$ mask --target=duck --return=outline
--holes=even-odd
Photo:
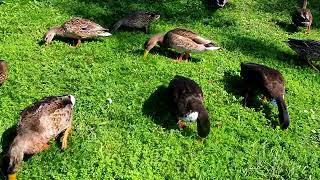
[[[7,77],[8,70],[6,69],[8,69],[7,64],[4,60],[0,60],[0,86],[2,86],[2,84],[6,81]]]
[[[307,9],[307,0],[304,0],[303,2],[303,6],[302,8],[298,8],[292,15],[292,21],[295,26],[305,26],[307,27],[306,32],[306,34],[310,32],[313,19],[312,13],[311,13],[310,9]]]
[[[274,69],[264,65],[252,63],[241,63],[241,70],[240,74],[242,78],[244,85],[245,89],[244,100],[244,106],[246,106],[248,101],[255,93],[260,92],[269,99],[275,99],[278,108],[279,114],[280,125],[283,129],[287,129],[289,125],[289,116],[286,104],[284,98],[285,90],[284,83],[284,79],[281,73]]]
[[[79,47],[81,43],[81,40],[87,39],[91,39],[99,37],[104,37],[111,36],[111,33],[107,32],[108,30],[100,25],[87,19],[85,19],[78,17],[72,17],[72,18],[65,22],[63,25],[51,28],[46,34],[44,37],[44,41],[47,46],[52,40],[55,36],[70,38],[78,40],[77,41],[76,47]]]
[[[151,37],[145,42],[144,47],[144,58],[146,58],[150,50],[159,43],[162,47],[175,49],[175,50],[179,52],[179,56],[175,59],[178,61],[187,60],[189,57],[191,52],[199,52],[211,50],[216,50],[220,48],[212,42],[212,41],[202,37],[191,31],[186,29],[180,28],[176,28],[169,31],[165,34],[161,34],[161,33],[155,35]]]
[[[175,115],[177,124],[180,129],[184,129],[186,127],[185,122],[197,122],[197,126],[198,136],[202,138],[207,137],[210,131],[210,123],[207,110],[204,105],[204,98],[202,90],[200,86],[196,82],[189,78],[177,75],[170,81],[168,88],[169,99],[172,105],[172,113]]]
[[[228,0],[213,0],[213,5],[216,7],[221,8],[225,6],[227,4]]]
[[[160,17],[160,15],[152,12],[142,11],[138,11],[133,13],[132,13],[116,22],[113,26],[112,31],[115,31],[121,27],[121,26],[126,27],[132,28],[143,29],[144,33],[146,34],[148,33],[149,25],[152,22],[159,19]]]
[[[320,60],[320,43],[319,41],[304,39],[306,40],[289,38],[288,41],[285,41],[286,44],[293,50],[297,53],[300,59],[301,60],[307,62],[314,70],[319,71],[319,69],[315,67],[317,66],[311,61],[316,60]]]
[[[13,141],[10,146],[8,151],[6,155],[9,163],[7,171],[9,180],[16,180],[16,174],[25,154],[35,154],[40,152],[49,148],[48,143],[50,139],[55,138],[60,134],[63,133],[63,135],[61,139],[62,143],[61,148],[63,150],[67,148],[67,139],[69,134],[71,130],[71,124],[72,120],[73,108],[75,104],[75,97],[71,95],[66,95],[62,96],[52,96],[46,97],[39,101],[34,103],[27,107],[21,112],[19,121],[17,127],[16,131],[16,135]]]

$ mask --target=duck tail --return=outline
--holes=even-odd
[[[206,50],[217,50],[221,48],[217,46],[212,43],[209,43],[204,45]]]
[[[112,32],[116,31],[122,24],[123,22],[123,20],[120,20],[114,24],[112,28]]]
[[[113,35],[112,34],[108,32],[102,32],[104,33],[99,33],[98,36],[105,37]]]
[[[283,129],[287,129],[289,125],[290,121],[289,123],[289,117],[287,109],[285,102],[283,98],[283,96],[279,96],[276,100],[277,106],[278,106],[279,116],[281,126]]]

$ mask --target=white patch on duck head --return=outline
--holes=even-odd
[[[199,113],[197,112],[192,112],[188,114],[181,118],[182,119],[187,122],[195,122],[197,120],[198,116]]]
[[[75,105],[75,101],[76,101],[74,96],[70,95],[69,95],[72,105]]]

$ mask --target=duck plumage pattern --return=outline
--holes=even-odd
[[[113,26],[112,31],[116,31],[118,29],[122,26],[127,27],[141,29],[143,29],[145,33],[148,33],[148,27],[150,23],[160,18],[160,15],[152,12],[142,11],[138,11],[133,13],[132,13],[116,22]]]

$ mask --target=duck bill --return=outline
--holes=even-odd
[[[8,180],[16,180],[16,173],[12,174],[9,174],[8,176]]]
[[[146,50],[144,52],[144,58],[146,58],[149,52],[150,51]]]

